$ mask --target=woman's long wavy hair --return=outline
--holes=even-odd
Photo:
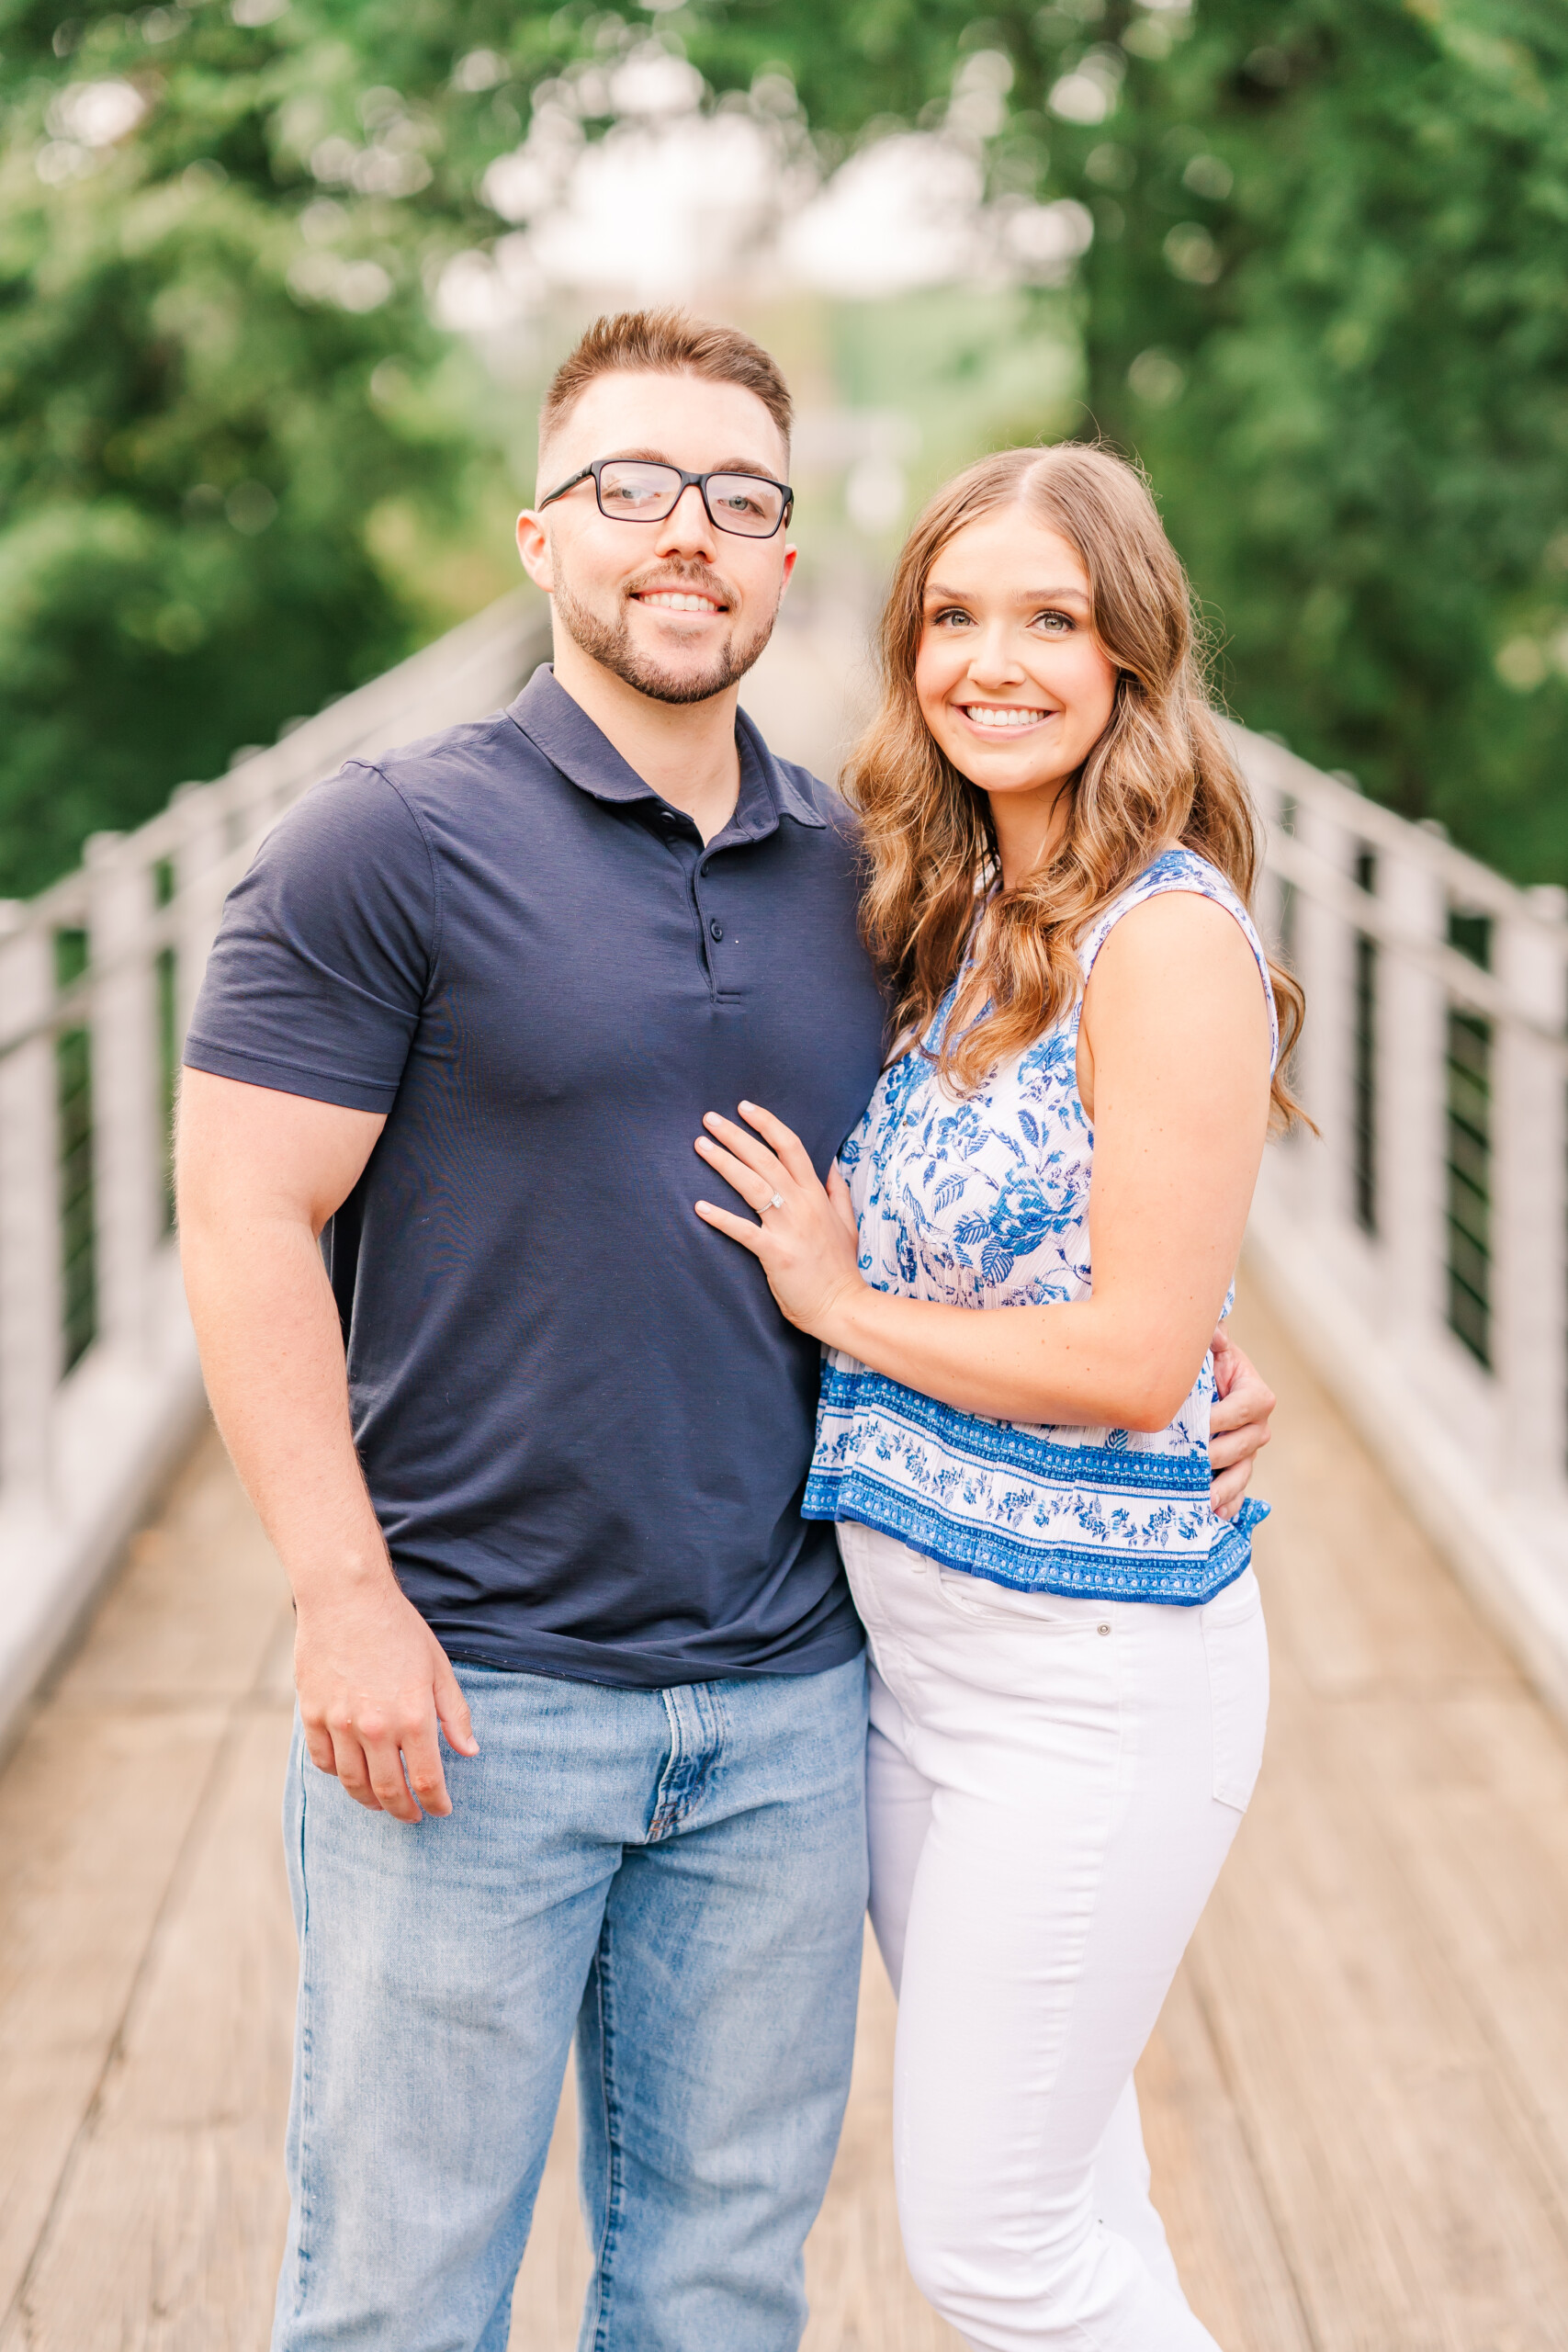
[[[1066,1012],[1082,983],[1075,944],[1099,913],[1161,853],[1179,843],[1212,862],[1250,908],[1259,859],[1258,820],[1210,702],[1199,658],[1190,586],[1140,472],[1103,448],[1069,444],[1007,451],[976,462],[935,495],[915,525],[897,564],[880,629],[881,706],[847,763],[844,786],[861,814],[869,871],[861,906],[862,933],[891,991],[895,1037],[923,1036],[941,1001],[971,956],[939,1053],[943,1074],[958,1090],[973,1090],[1001,1059],[1023,1049]],[[1079,556],[1090,583],[1094,631],[1119,673],[1110,721],[1071,784],[1066,830],[1048,861],[1004,889],[987,794],[959,773],[930,735],[914,683],[928,580],[936,556],[964,526],[1008,505],[1061,535]],[[1303,1115],[1282,1075],[1302,1027],[1305,1002],[1295,978],[1270,961],[1283,1045],[1271,1089],[1272,1124],[1283,1128]]]

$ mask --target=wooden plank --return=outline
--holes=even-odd
[[[1562,1931],[1568,1928],[1568,1748],[1339,1417],[1256,1302],[1243,1296],[1237,1333],[1280,1394],[1280,1427],[1259,1481],[1277,1509],[1259,1547],[1276,1674],[1269,1756],[1252,1815],[1197,1938],[1186,1973],[1205,2013],[1316,2342],[1324,2346],[1548,2346],[1565,2341],[1568,2095]],[[1217,2248],[1211,2219],[1182,2251],[1194,2280]]]
[[[1139,2099],[1153,2178],[1153,2191],[1188,2300],[1225,2352],[1313,2352],[1312,2336],[1249,2145],[1244,2118],[1224,2079],[1190,1973],[1180,1971],[1138,2071]]]
[[[1523,1688],[1514,1692],[1482,1691],[1418,1705],[1391,1701],[1359,1710],[1360,1733],[1379,1820],[1400,1872],[1459,1984],[1516,2109],[1529,2120],[1537,2152],[1551,2178],[1559,2230],[1568,2231],[1568,1741]]]
[[[526,2249],[514,2292],[508,2352],[574,2352],[592,2266],[576,2189],[577,2114],[574,2064],[569,2063],[563,2093]]]
[[[288,1599],[282,1571],[210,1426],[175,1482],[156,1521],[131,1540],[126,1566],[97,1611],[89,1637],[51,1693],[56,1711],[95,1710],[108,1704],[125,1707],[181,1706],[238,1699],[254,1686]]]
[[[919,2296],[905,2264],[897,2214],[892,2162],[893,2047],[897,2008],[886,1970],[868,1929],[862,1974],[854,2066],[848,2112],[829,2190],[806,2251],[809,2319],[801,2352],[962,2352],[962,2341]]]
[[[1402,1508],[1380,1470],[1298,1355],[1260,1297],[1242,1281],[1235,1319],[1236,1336],[1280,1396],[1274,1441],[1260,1459],[1254,1487],[1274,1508],[1257,1542],[1260,1568],[1272,1568],[1270,1633],[1322,1699],[1392,1686],[1437,1689],[1482,1680],[1512,1686],[1519,1679],[1515,1667]]]
[[[892,2047],[896,2010],[890,1985],[868,1930],[861,1991],[854,2074],[846,2123],[823,2209],[807,2245],[807,2281],[810,2315],[801,2352],[962,2352],[961,2339],[938,2318],[916,2290],[904,2262],[897,2218],[891,2157]],[[575,2090],[570,2074],[514,2301],[509,2352],[572,2352],[591,2265],[575,2192]]]
[[[1275,1714],[1260,1792],[1140,2071],[1156,2191],[1190,2295],[1228,2352],[1568,2352],[1568,1745],[1400,1511],[1373,1465],[1260,1311],[1244,1298],[1238,1329],[1282,1395],[1280,1434],[1264,1464],[1277,1515],[1259,1549],[1275,1659]],[[4,2348],[264,2346],[283,2209],[281,2148],[295,1968],[276,1826],[291,1630],[276,1569],[220,1455],[210,1446],[173,1498],[0,1786],[0,1878],[12,1895],[0,1934],[0,2308],[30,2257],[27,2291],[0,2335]],[[808,2250],[809,2352],[934,2352],[956,2344],[908,2281],[898,2243],[889,2157],[893,2002],[875,1953],[868,1953],[853,2092],[832,2186]],[[513,2352],[570,2352],[588,2267],[576,2205],[569,2085],[514,2307]]]
[[[11,2308],[104,2087],[152,1938],[218,1758],[235,1701],[254,1679],[279,1611],[280,1571],[210,1432],[172,1487],[157,1522],[132,1542],[125,1567],[0,1781],[0,1878],[7,1895],[0,1938],[0,2313]]]
[[[217,1755],[224,1726],[220,1711],[198,1709],[155,1716],[36,1716],[0,1784],[0,1884],[6,1890],[0,1935],[0,2313],[10,2306],[30,2261],[78,2132],[97,2092],[170,1879]]]
[[[1325,2348],[1568,2344],[1568,2261],[1559,2201],[1529,2118],[1512,2091],[1367,1799],[1368,1760],[1355,1708],[1321,1708],[1279,1724],[1254,1811],[1195,1941],[1190,1962],[1227,2076],[1234,2086],[1315,2341]]]
[[[6,2352],[80,2352],[97,2345],[131,2352],[220,2346],[264,2352],[287,2211],[280,2154],[288,2101],[296,1952],[279,1856],[278,1797],[289,1729],[288,1716],[272,1710],[237,1719],[156,1934],[124,2030],[57,2201],[26,2288],[0,2337]]]

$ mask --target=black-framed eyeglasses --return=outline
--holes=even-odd
[[[737,471],[689,472],[663,461],[615,458],[593,461],[539,502],[539,511],[592,478],[600,512],[609,518],[652,525],[668,518],[689,486],[698,488],[709,520],[717,531],[757,538],[772,538],[787,521],[793,508],[794,490],[767,477]]]

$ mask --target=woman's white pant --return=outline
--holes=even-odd
[[[1268,1701],[1267,1645],[1258,1587],[1250,1571],[1202,1608],[1021,1594],[934,1565],[882,1533],[847,1523],[837,1532],[873,1657],[868,1787],[874,1928],[899,1998],[895,2086],[895,2157],[900,2216],[910,2268],[924,2294],[977,2352],[1213,2352],[1213,2341],[1185,2303],[1154,2207],[1131,2075],[1251,1794],[1261,1756]]]

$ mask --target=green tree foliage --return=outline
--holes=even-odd
[[[1073,0],[979,15],[954,0],[698,0],[656,13],[467,0],[213,0],[68,17],[69,0],[0,1],[0,888],[30,888],[70,860],[90,826],[134,821],[170,788],[394,658],[434,616],[388,550],[387,516],[434,537],[471,489],[477,427],[453,390],[454,352],[428,323],[427,295],[447,256],[501,232],[477,194],[486,164],[518,141],[540,80],[592,73],[650,34],[681,43],[717,94],[788,75],[826,164],[880,128],[949,119],[983,145],[995,194],[1088,201],[1098,229],[1079,277],[1089,387],[1084,425],[1142,455],[1214,621],[1236,710],[1528,878],[1568,878],[1568,801],[1555,787],[1568,663],[1568,413],[1564,379],[1568,25],[1559,0],[1195,0],[1195,8]]]
[[[1104,18],[1091,28],[1131,54],[1120,107],[1105,126],[1056,136],[1057,171],[1081,173],[1100,217],[1087,314],[1092,407],[1105,432],[1142,454],[1226,648],[1227,684],[1238,713],[1410,815],[1439,817],[1464,845],[1524,880],[1568,880],[1568,796],[1561,780],[1568,694],[1568,17],[1555,0],[1201,0],[1190,38],[1171,42],[1160,14]],[[1082,21],[1056,21],[1066,55],[1083,43]]]
[[[987,142],[994,187],[1089,201],[1098,233],[1080,272],[1089,383],[1084,427],[1142,457],[1207,610],[1236,713],[1412,816],[1437,816],[1464,845],[1523,880],[1568,879],[1568,12],[1555,0],[1201,0],[1192,8],[1078,0],[978,17],[917,0],[865,0],[851,8],[733,8],[714,33],[713,74],[744,31],[791,68],[813,125],[848,136],[873,113],[933,119],[977,51],[1004,54],[1013,70],[1007,120]]]
[[[0,890],[29,891],[73,861],[88,830],[133,823],[163,803],[175,781],[219,772],[238,742],[260,740],[399,657],[422,632],[419,605],[375,552],[374,519],[399,500],[436,518],[455,502],[469,453],[464,430],[435,396],[446,345],[428,323],[421,265],[470,204],[471,171],[446,162],[435,116],[389,85],[387,63],[445,89],[454,38],[410,50],[391,8],[279,6],[240,4],[71,18],[59,6],[13,6],[0,17]],[[370,158],[360,190],[340,181],[321,143],[335,137],[344,154]]]

